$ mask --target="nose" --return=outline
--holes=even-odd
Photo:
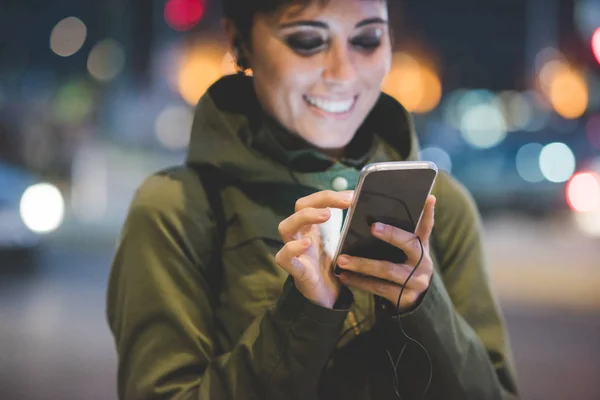
[[[325,69],[323,73],[323,77],[328,83],[341,84],[351,82],[356,78],[357,73],[357,69],[354,64],[352,59],[352,55],[346,42],[334,41],[327,53],[327,60]]]

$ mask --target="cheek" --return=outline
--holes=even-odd
[[[392,50],[390,45],[388,42],[384,42],[384,44],[374,53],[366,55],[362,54],[358,58],[359,61],[357,65],[361,81],[366,85],[369,85],[371,89],[380,89],[381,84],[391,69],[392,59]]]
[[[262,65],[260,69],[254,73],[254,78],[257,86],[262,93],[262,100],[270,109],[281,117],[283,117],[282,113],[288,114],[297,113],[302,105],[302,96],[307,93],[319,76],[319,72],[297,58],[285,57],[274,57]]]

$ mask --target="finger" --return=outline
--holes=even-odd
[[[275,255],[275,262],[293,277],[296,279],[301,279],[306,272],[304,265],[297,259],[308,250],[311,244],[311,240],[307,238],[291,241],[285,244]]]
[[[285,219],[279,224],[278,228],[280,235],[285,243],[286,243],[297,238],[297,234],[305,228],[309,227],[312,225],[324,223],[331,217],[330,209],[324,208],[319,209],[310,207],[302,209]]]
[[[365,277],[349,272],[345,272],[340,275],[340,279],[345,285],[360,289],[381,297],[386,299],[395,305],[396,305],[400,294],[401,286],[387,281],[371,277]],[[402,293],[400,308],[405,308],[415,303],[421,293],[413,289],[405,288]]]
[[[410,264],[414,264],[419,260],[424,249],[419,242],[417,235],[407,231],[388,225],[379,222],[372,225],[371,231],[374,236],[402,250],[407,256],[407,262]]]
[[[297,212],[302,209],[310,207],[315,208],[334,208],[345,209],[349,207],[351,203],[354,191],[345,191],[337,192],[329,190],[320,191],[299,199],[295,205],[295,211]]]
[[[427,200],[424,210],[423,215],[415,232],[415,233],[421,240],[424,246],[428,247],[431,234],[432,230],[434,226],[434,215],[436,200],[436,196],[430,195]]]
[[[345,255],[338,257],[338,265],[345,270],[377,278],[401,285],[405,285],[407,289],[413,289],[419,291],[425,291],[429,285],[429,275],[426,270],[419,270],[414,272],[407,283],[407,279],[415,268],[405,264],[396,264],[386,261],[382,261],[356,257],[352,257]]]

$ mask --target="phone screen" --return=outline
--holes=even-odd
[[[402,263],[406,261],[406,256],[403,251],[371,235],[371,225],[376,222],[381,222],[414,233],[424,207],[428,195],[435,180],[436,173],[434,169],[426,168],[424,169],[409,169],[374,171],[366,175],[358,195],[346,235],[339,254],[347,254],[351,256]]]

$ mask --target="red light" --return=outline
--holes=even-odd
[[[600,177],[598,174],[591,172],[582,172],[573,176],[567,185],[567,200],[572,210],[575,211],[584,213],[596,210],[600,205]]]
[[[597,28],[592,36],[592,40],[591,43],[592,49],[598,63],[600,63],[600,28]]]
[[[185,31],[194,27],[201,19],[205,11],[205,7],[204,0],[168,0],[165,6],[164,13],[165,20],[170,27],[179,31]]]

